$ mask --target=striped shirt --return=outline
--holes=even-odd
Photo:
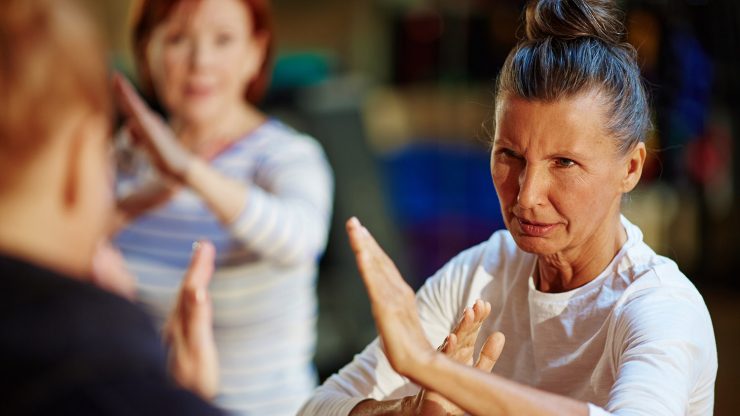
[[[333,179],[330,167],[320,146],[314,139],[296,132],[278,121],[270,120],[220,154],[210,164],[225,176],[244,181],[249,186],[244,208],[237,220],[230,226],[223,226],[196,193],[188,189],[181,190],[167,203],[144,214],[128,225],[115,239],[130,269],[138,278],[138,298],[160,327],[174,303],[174,298],[190,259],[192,242],[205,238],[213,242],[217,251],[216,270],[209,288],[214,307],[214,325],[221,370],[220,392],[215,402],[236,414],[271,415],[293,415],[315,387],[316,377],[312,362],[315,344],[317,305],[315,290],[318,259],[325,247],[332,206]],[[153,170],[148,164],[140,162],[127,172],[119,168],[117,186],[119,197],[134,191],[151,179]]]

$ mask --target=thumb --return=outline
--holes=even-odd
[[[184,279],[179,296],[180,300],[180,319],[183,326],[181,330],[188,334],[190,341],[198,343],[208,339],[211,332],[211,309],[208,297],[208,285],[212,277],[214,268],[215,250],[213,244],[207,241],[200,241],[193,244],[193,253],[190,265]]]

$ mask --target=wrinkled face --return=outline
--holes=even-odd
[[[244,95],[247,85],[257,74],[264,58],[264,46],[259,37],[253,36],[253,24],[250,13],[240,0],[184,0],[178,4],[168,18],[154,30],[147,52],[148,60],[156,93],[171,116],[186,122],[199,122],[206,121],[244,103]]]
[[[498,103],[496,115],[496,128],[491,158],[491,170],[506,226],[521,249],[538,255],[575,254],[588,248],[589,243],[595,241],[597,234],[615,226],[614,222],[620,207],[620,198],[625,189],[624,179],[628,164],[625,157],[618,154],[616,143],[605,131],[604,107],[595,94],[584,94],[548,103],[540,101],[528,101],[519,97],[503,96]]]

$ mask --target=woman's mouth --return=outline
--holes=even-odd
[[[208,97],[212,93],[213,89],[210,87],[205,86],[189,85],[184,90],[186,96],[192,98],[201,98]]]
[[[558,224],[537,223],[539,222],[528,221],[518,217],[516,217],[519,227],[524,234],[535,237],[543,237],[547,235]]]

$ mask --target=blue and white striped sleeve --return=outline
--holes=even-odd
[[[311,138],[297,134],[289,140],[282,138],[273,140],[268,146],[259,166],[253,183],[248,188],[243,210],[230,227],[231,236],[242,242],[245,246],[264,257],[272,259],[281,264],[295,264],[315,259],[323,252],[327,239],[333,199],[333,177],[331,169],[320,145]]]

